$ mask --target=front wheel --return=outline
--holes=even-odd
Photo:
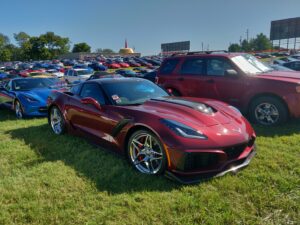
[[[249,111],[251,120],[256,123],[259,124],[266,126],[278,125],[283,123],[287,121],[288,117],[288,111],[285,105],[278,99],[273,97],[265,96],[264,97],[260,97],[256,99],[251,103]]]
[[[133,167],[141,173],[154,175],[161,174],[165,171],[167,162],[166,155],[163,146],[157,136],[151,132],[146,130],[139,130],[134,132],[129,139],[128,144],[128,158]]]
[[[51,127],[54,133],[58,135],[60,135],[64,133],[65,129],[65,121],[63,116],[58,107],[54,106],[50,108],[50,119],[49,117]]]
[[[15,102],[14,110],[15,108],[15,114],[18,119],[20,119],[24,118],[24,115],[23,110],[21,104],[17,99]]]

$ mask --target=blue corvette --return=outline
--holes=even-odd
[[[47,116],[47,99],[50,93],[54,89],[59,89],[63,88],[63,85],[59,79],[55,78],[18,78],[8,81],[4,86],[0,86],[0,105],[8,108],[14,110],[17,118],[22,118],[28,116]]]

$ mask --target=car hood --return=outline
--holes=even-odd
[[[131,109],[145,112],[166,119],[176,120],[177,121],[183,123],[192,127],[204,127],[226,124],[228,124],[236,118],[231,114],[225,111],[230,108],[225,104],[217,101],[205,99],[182,98],[170,97],[163,97],[165,98],[152,99],[139,106],[132,106],[126,107]],[[210,113],[203,112],[203,108],[209,108],[214,112]]]
[[[293,81],[298,82],[300,81],[300,72],[294,71],[271,71],[271,72],[260,74],[257,76],[260,78],[270,79],[277,80],[293,82]]]
[[[24,91],[18,92],[18,96],[23,95],[21,96],[25,96],[36,99],[37,100],[40,102],[46,102],[47,99],[53,89],[47,88],[40,88],[31,90],[28,91]]]

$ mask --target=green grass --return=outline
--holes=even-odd
[[[52,133],[45,119],[15,120],[14,115],[6,110],[0,110],[0,224],[180,224],[299,224],[300,190],[300,146],[300,121],[293,121],[284,126],[276,128],[266,128],[256,127],[258,136],[257,141],[258,153],[249,166],[235,175],[228,175],[191,186],[180,185],[162,177],[154,177],[144,176],[133,170],[124,159],[94,146],[81,138],[68,135],[56,136]]]

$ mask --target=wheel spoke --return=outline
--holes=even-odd
[[[138,141],[139,140],[133,139],[132,142],[137,144],[141,146],[143,146],[143,144]]]

